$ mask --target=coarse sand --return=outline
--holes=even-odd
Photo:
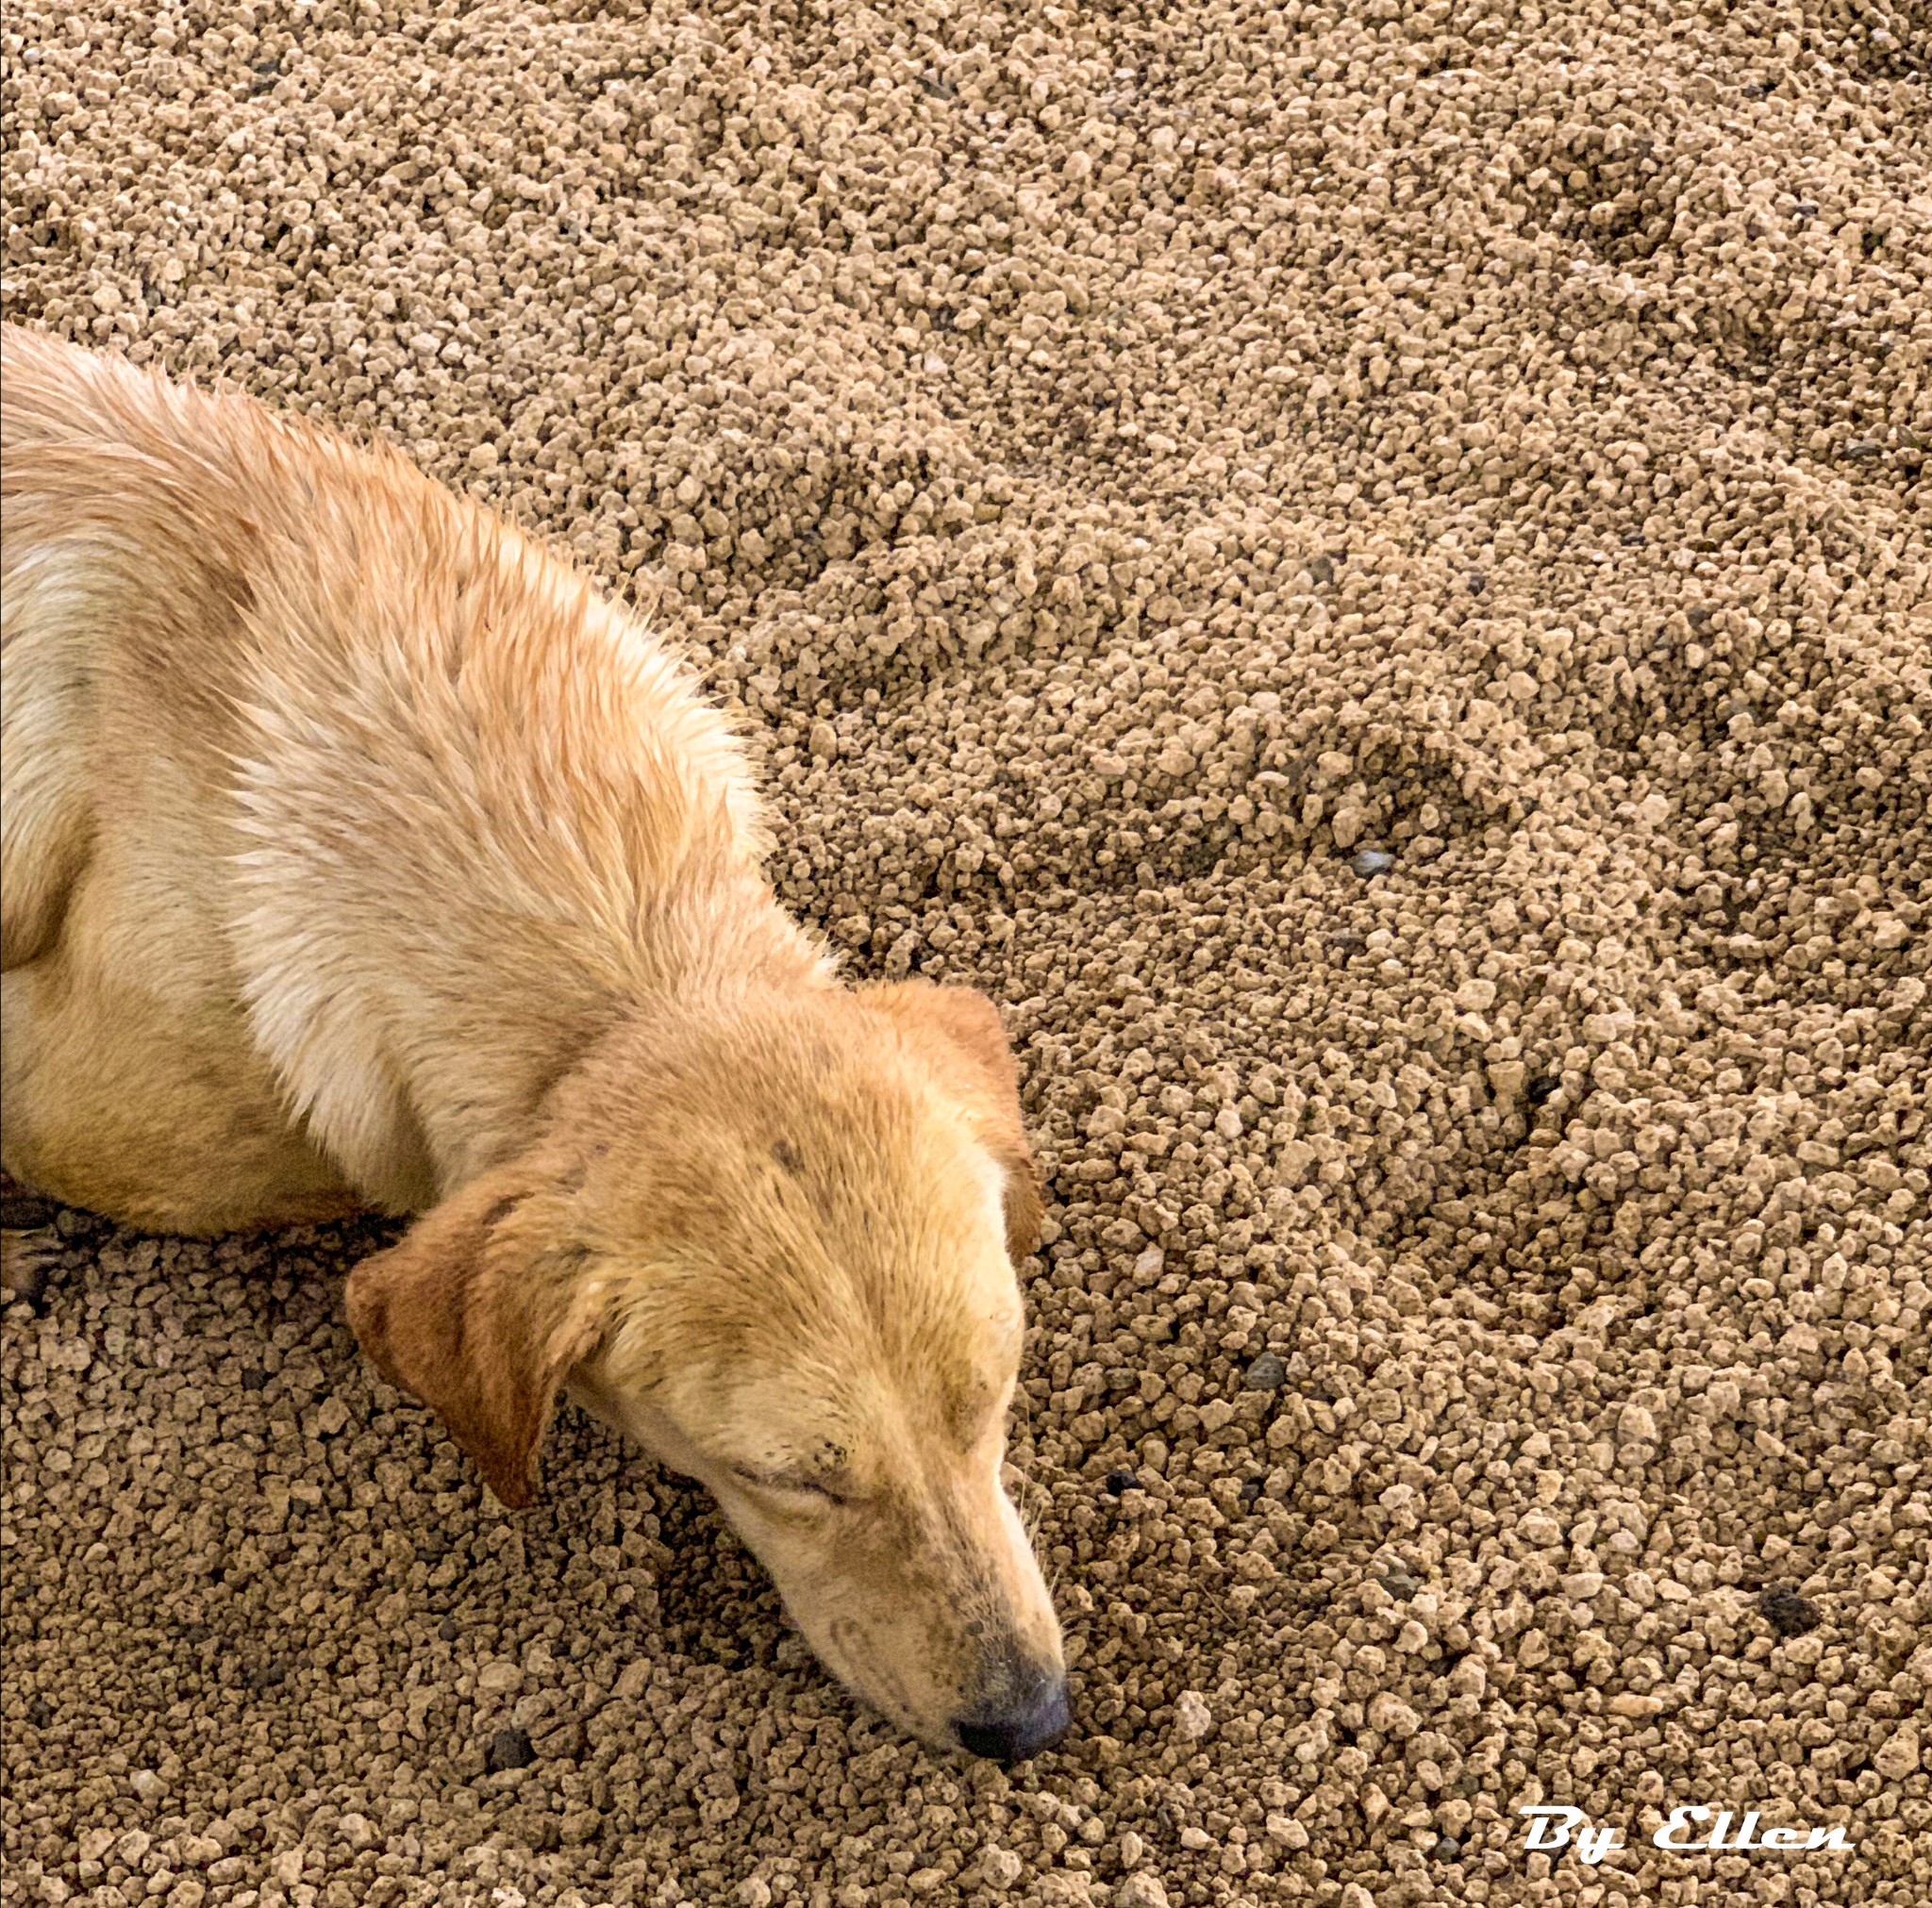
[[[869,974],[973,979],[1007,1004],[1051,1188],[1012,1454],[1069,1628],[1079,1723],[1064,1747],[1014,1773],[935,1758],[858,1710],[815,1665],[705,1499],[567,1411],[535,1512],[503,1514],[429,1419],[375,1381],[342,1321],[340,1280],[379,1227],[202,1244],[132,1236],[64,1211],[45,1289],[5,1314],[5,1901],[118,1904],[966,1904],[1901,1903],[1932,1901],[1932,1409],[1927,1103],[1932,1065],[1932,16],[1913,0],[1086,6],[717,6],[13,0],[6,14],[5,290],[9,314],[401,443],[431,472],[568,540],[758,718],[782,829],[778,887]],[[1677,1853],[1650,1842],[1673,1807],[1845,1829],[1845,1850]],[[1598,1867],[1522,1848],[1532,1801],[1570,1803],[1623,1839]]]

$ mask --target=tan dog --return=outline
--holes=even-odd
[[[374,1209],[425,1217],[349,1280],[349,1317],[374,1362],[439,1414],[506,1504],[530,1501],[539,1446],[559,1387],[714,1492],[824,1660],[855,1689],[925,1740],[1016,1760],[1058,1738],[1068,1719],[1059,1634],[1041,1576],[1001,1482],[1003,1431],[1023,1338],[1014,1263],[1036,1246],[1040,1203],[998,1013],[974,991],[917,984],[845,988],[759,874],[767,833],[741,750],[684,664],[558,556],[385,453],[368,454],[234,394],[202,392],[11,327],[0,373],[4,433],[4,1160],[27,1186],[141,1226],[203,1233]]]

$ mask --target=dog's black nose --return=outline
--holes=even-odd
[[[956,1723],[955,1731],[961,1747],[971,1753],[1008,1766],[1023,1762],[1053,1745],[1066,1734],[1071,1720],[1067,1685],[1063,1677],[1056,1676],[1038,1683],[1019,1701],[986,1709]]]

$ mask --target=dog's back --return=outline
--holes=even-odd
[[[243,740],[241,715],[251,645],[248,619],[258,582],[275,563],[274,524],[287,483],[296,435],[247,402],[204,395],[47,337],[8,325],[0,335],[0,617],[5,647],[5,967],[19,968],[50,952],[60,936],[76,882],[94,858],[111,853],[130,823],[152,837],[205,825],[231,778],[229,766]]]
[[[140,495],[146,473],[138,453],[117,440],[106,414],[118,380],[82,352],[9,325],[0,335],[0,643],[4,646],[6,677],[0,710],[0,965],[14,970],[49,954],[58,937],[75,884],[88,857],[97,799],[89,780],[107,647],[96,633],[125,623],[141,590],[142,561],[118,535],[108,497]],[[87,453],[91,441],[107,447],[98,458]]]
[[[172,385],[125,364],[8,327],[4,340],[5,869],[8,1029],[72,1082],[91,1072],[160,1082],[157,1039],[205,1073],[242,1075],[285,1127],[313,1137],[365,1200],[408,1211],[484,1165],[622,999],[720,937],[721,915],[776,921],[758,871],[766,836],[741,748],[680,659],[560,558],[385,452],[366,453],[235,395]],[[86,1035],[93,1067],[50,1022],[56,968],[65,1000],[81,985],[144,996]],[[9,1061],[7,1120],[35,1126],[33,1090]],[[812,950],[766,924],[772,958],[812,962]],[[179,1157],[159,1146],[153,1176],[181,1185]]]

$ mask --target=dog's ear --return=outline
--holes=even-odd
[[[520,1509],[533,1501],[537,1456],[558,1390],[572,1369],[594,1347],[601,1326],[582,1280],[583,1254],[559,1244],[556,1216],[534,1176],[518,1163],[491,1171],[433,1208],[393,1248],[366,1259],[352,1271],[345,1295],[349,1320],[365,1353],[389,1380],[434,1411],[505,1505]]]
[[[1043,1211],[1038,1171],[1025,1134],[1016,1063],[996,1004],[974,987],[914,981],[879,984],[864,991],[886,1010],[924,1057],[953,1082],[971,1110],[981,1140],[1003,1170],[1005,1180],[1004,1210],[1007,1249],[1016,1267],[1038,1249]]]

